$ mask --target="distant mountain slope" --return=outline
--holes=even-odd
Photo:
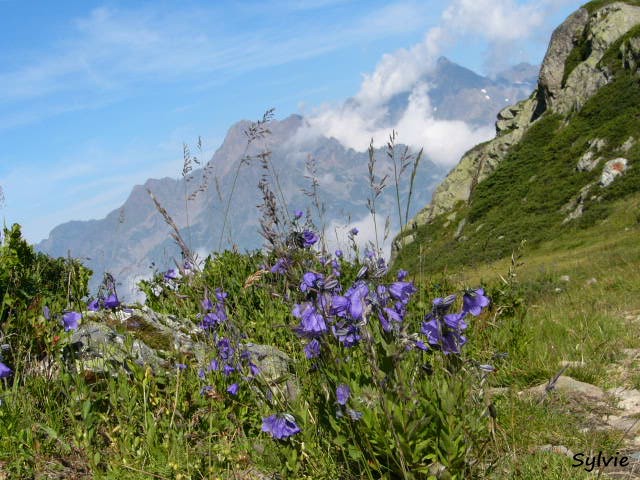
[[[169,230],[145,191],[149,188],[175,220],[192,249],[204,254],[218,249],[225,202],[229,196],[234,177],[246,145],[245,131],[251,123],[243,120],[231,127],[223,143],[208,163],[209,187],[187,203],[186,198],[204,182],[205,168],[192,171],[192,180],[166,178],[148,181],[143,185],[135,186],[125,203],[100,220],[69,222],[56,227],[36,248],[54,256],[72,256],[82,258],[95,273],[92,284],[95,289],[104,271],[109,271],[126,284],[124,290],[130,291],[133,283],[151,272],[151,267],[163,270],[172,265],[172,259],[179,257],[179,251],[168,236]],[[327,225],[362,219],[367,214],[366,201],[368,190],[366,179],[368,154],[343,147],[337,140],[320,136],[302,141],[294,135],[305,124],[305,119],[296,114],[279,121],[272,121],[269,126],[272,134],[254,144],[249,154],[268,148],[272,153],[272,160],[290,209],[307,206],[309,201],[300,190],[309,185],[304,164],[310,156],[316,159],[321,193],[327,207]],[[445,59],[441,59],[432,75],[421,80],[431,84],[430,98],[442,118],[457,118],[476,124],[489,124],[505,95],[520,97],[531,88],[520,81],[511,84],[503,79],[493,80],[478,75]],[[240,167],[230,215],[231,240],[240,250],[259,248],[263,243],[257,232],[258,214],[256,207],[261,201],[257,185],[263,170],[255,163]],[[446,169],[425,159],[418,170],[411,214],[418,212],[416,207],[427,202],[435,186],[445,175]],[[399,95],[387,105],[392,115],[406,107],[407,95]],[[386,195],[380,202],[379,211],[385,216],[394,213],[393,195]],[[379,152],[379,173],[389,172],[390,167],[384,154]],[[224,235],[222,247],[228,247],[229,235]],[[487,91],[500,100],[487,100]],[[402,197],[408,194],[405,186]]]
[[[501,111],[498,117],[496,138],[469,151],[436,190],[431,203],[414,218],[409,229],[395,241],[397,260],[401,266],[414,262],[419,250],[424,251],[426,270],[457,267],[495,259],[510,254],[522,239],[534,244],[551,239],[567,229],[581,229],[605,220],[612,201],[624,198],[640,190],[640,85],[640,6],[636,2],[598,2],[588,4],[570,16],[553,34],[536,89],[529,99]]]

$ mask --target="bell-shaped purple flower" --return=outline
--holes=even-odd
[[[13,371],[6,365],[2,362],[0,362],[0,378],[6,378],[12,375]]]
[[[306,272],[303,276],[302,283],[301,281],[300,290],[305,293],[311,289],[318,289],[322,287],[324,279],[324,275],[314,272]]]
[[[100,304],[98,299],[95,299],[88,303],[87,308],[90,311],[98,311],[100,308]]]
[[[336,390],[336,396],[338,404],[342,405],[346,405],[351,393],[349,386],[345,384],[339,384]]]
[[[455,314],[448,314],[443,317],[445,325],[449,328],[458,331],[466,329],[468,324],[463,320],[467,313],[463,311],[463,312]]]
[[[211,300],[207,297],[206,297],[201,301],[201,305],[203,309],[203,310],[208,311],[213,309],[213,304]]]
[[[391,284],[388,289],[391,297],[403,303],[403,304],[407,304],[410,298],[417,290],[415,286],[410,282],[398,281]]]
[[[313,337],[322,336],[328,329],[324,318],[311,303],[306,302],[302,304],[296,304],[292,313],[297,318],[301,320],[300,324],[297,330],[298,334],[302,336]]]
[[[239,390],[239,385],[236,383],[234,383],[227,388],[227,392],[235,396],[237,395]]]
[[[217,342],[218,356],[223,360],[228,360],[232,358],[234,353],[234,350],[231,344],[231,341],[227,338],[223,338]]]
[[[314,245],[319,239],[318,235],[314,232],[309,230],[304,230],[302,233],[303,243],[303,247],[308,248]]]
[[[177,269],[171,268],[165,272],[163,276],[166,281],[170,281],[175,280],[179,277],[179,273]]]
[[[272,273],[285,274],[287,271],[290,262],[285,258],[279,258],[274,265],[270,268],[270,272]]]
[[[287,438],[300,432],[300,429],[296,423],[294,417],[289,414],[276,414],[263,418],[262,431],[271,434],[272,437],[279,440]]]
[[[120,304],[120,302],[117,297],[115,293],[111,293],[104,301],[104,307],[112,309],[117,308]]]
[[[476,316],[480,314],[483,308],[487,307],[490,302],[489,298],[485,296],[485,292],[483,288],[479,288],[479,289],[466,292],[463,297],[463,311],[469,313],[474,316]]]
[[[80,313],[73,311],[64,313],[62,317],[62,321],[65,331],[77,330],[79,326],[79,323],[82,317]]]
[[[398,271],[397,275],[397,279],[398,281],[402,281],[408,276],[408,272],[406,270],[402,269]]]
[[[307,359],[317,358],[320,354],[321,346],[320,342],[316,339],[312,339],[304,348],[305,355]]]

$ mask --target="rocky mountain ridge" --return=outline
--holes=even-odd
[[[433,224],[443,215],[458,224],[453,236],[459,238],[467,220],[453,213],[457,208],[471,203],[477,186],[492,175],[503,161],[522,140],[526,133],[543,117],[559,116],[566,125],[602,87],[611,83],[615,78],[610,57],[604,62],[605,57],[616,56],[615,64],[627,70],[637,71],[640,40],[631,34],[640,23],[640,5],[635,2],[598,2],[589,3],[573,13],[554,31],[540,71],[537,87],[527,99],[502,109],[498,114],[496,124],[496,138],[473,148],[464,155],[458,164],[435,190],[431,202],[412,219],[409,230],[397,238],[394,244],[394,256],[405,246],[411,244],[418,236],[416,232],[420,227]],[[617,157],[631,149],[636,140],[629,136],[617,150],[618,155],[611,156],[601,171],[601,177],[608,178],[627,169],[627,160],[623,162]],[[575,218],[581,216],[575,212],[575,208],[585,194],[584,190],[573,199],[573,211],[568,203],[566,211]],[[584,153],[588,157],[595,155],[593,146],[604,139],[591,138],[587,147],[592,153]],[[576,171],[582,170],[578,164]]]
[[[279,174],[280,186],[291,209],[309,205],[308,199],[300,190],[309,186],[307,160],[311,157],[317,159],[317,173],[321,194],[326,203],[327,226],[356,222],[367,215],[366,202],[368,191],[366,183],[368,154],[343,147],[336,139],[320,136],[302,141],[296,140],[296,132],[306,126],[306,120],[298,114],[269,122],[270,135],[256,141],[246,153],[246,132],[252,122],[240,121],[230,128],[222,144],[210,160],[182,178],[149,179],[144,185],[135,186],[125,203],[100,220],[68,222],[53,229],[48,238],[36,246],[39,250],[57,257],[71,255],[82,259],[94,272],[91,288],[96,289],[104,271],[108,271],[125,284],[124,290],[129,292],[136,281],[147,276],[155,269],[163,270],[173,266],[173,260],[181,255],[169,235],[170,229],[156,210],[146,190],[150,190],[172,217],[190,247],[202,257],[213,251],[234,245],[241,250],[259,248],[263,242],[258,234],[258,213],[255,207],[262,201],[257,186],[263,171],[257,160],[238,168],[243,156],[257,154],[264,148],[271,152],[273,169]],[[420,80],[431,84],[430,99],[435,109],[434,118],[464,120],[474,125],[488,124],[507,98],[522,96],[529,88],[531,66],[520,65],[495,80],[480,76],[442,57],[431,75]],[[427,202],[434,187],[446,172],[445,168],[424,159],[418,172],[412,205],[419,206]],[[387,106],[390,119],[407,108],[409,93],[396,95]],[[238,175],[227,224],[230,230],[221,235],[226,202],[230,195],[236,171]],[[381,198],[379,209],[383,217],[395,211],[392,195]],[[380,154],[377,169],[380,175],[391,169],[384,154]],[[408,193],[406,186],[401,195],[404,200]],[[415,206],[409,215],[418,212]]]

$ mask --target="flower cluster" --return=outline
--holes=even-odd
[[[227,321],[228,318],[226,313],[225,304],[225,300],[228,294],[220,289],[218,288],[215,293],[216,301],[215,305],[207,296],[201,302],[202,307],[205,312],[200,326],[203,330],[209,331],[213,331],[221,324]]]
[[[223,324],[228,326],[228,318],[225,307],[225,300],[229,294],[218,288],[215,292],[216,302],[214,303],[206,296],[201,303],[202,307],[205,312],[200,327],[211,335],[214,341],[215,355],[210,361],[206,368],[200,369],[198,376],[204,381],[208,372],[220,372],[226,378],[231,378],[233,374],[244,374],[243,379],[247,380],[259,374],[259,369],[252,361],[251,354],[240,346],[238,341],[227,336],[221,335]],[[233,382],[228,387],[226,391],[234,396],[238,394],[240,386],[237,382]],[[214,387],[207,385],[201,389],[203,393],[209,391]]]
[[[489,299],[485,294],[484,289],[479,289],[466,291],[463,296],[463,307],[460,313],[449,313],[456,299],[455,294],[444,298],[436,298],[433,302],[433,307],[431,312],[425,316],[425,320],[422,324],[422,332],[426,337],[429,345],[434,348],[439,348],[444,354],[459,354],[461,348],[468,340],[462,333],[468,327],[464,319],[467,314],[475,316],[479,315],[483,309],[489,305]]]
[[[371,313],[376,313],[384,332],[398,331],[406,315],[410,297],[416,292],[415,286],[410,282],[403,281],[407,274],[401,271],[397,281],[389,285],[377,284],[377,280],[386,274],[388,269],[383,258],[378,258],[374,253],[367,257],[365,266],[361,269],[354,283],[344,293],[338,279],[340,275],[340,263],[335,259],[324,264],[331,265],[332,273],[328,276],[318,272],[308,271],[303,275],[299,290],[306,295],[305,301],[294,305],[292,315],[301,321],[295,329],[299,336],[309,340],[304,349],[307,358],[314,358],[320,355],[322,338],[330,333],[346,348],[357,346],[362,339],[361,330],[368,322]],[[342,253],[336,253],[336,257],[340,258]],[[365,278],[373,280],[368,282]]]

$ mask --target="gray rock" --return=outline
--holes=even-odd
[[[123,370],[128,370],[127,362],[132,361],[141,366],[150,366],[154,371],[168,365],[166,361],[158,356],[156,352],[142,341],[117,333],[107,325],[99,323],[88,321],[73,332],[68,346],[65,351],[65,357],[68,367],[78,373],[84,374],[117,376]]]
[[[583,214],[584,203],[587,199],[590,191],[594,184],[590,183],[580,189],[579,193],[573,198],[565,205],[561,209],[562,212],[568,212],[568,215],[564,218],[562,223],[565,224],[572,220],[579,218]]]
[[[259,368],[263,379],[269,383],[278,383],[287,379],[290,375],[290,371],[291,359],[284,353],[272,346],[249,343],[244,345],[245,351],[249,353],[252,362]]]
[[[605,397],[605,392],[599,387],[583,382],[581,382],[570,377],[562,375],[556,381],[553,388],[549,389],[549,384],[545,383],[520,392],[519,395],[543,396],[552,391],[570,395],[577,395],[583,398],[598,401],[602,401]]]
[[[606,187],[612,184],[618,176],[624,174],[627,169],[627,159],[623,158],[616,158],[605,163],[601,176],[599,183],[602,187]]]
[[[541,446],[537,448],[537,451],[542,452],[548,452],[567,456],[573,459],[574,453],[570,449],[562,445],[555,445],[547,444]]]
[[[635,144],[635,140],[633,137],[629,137],[620,147],[620,150],[625,153],[629,151]]]
[[[538,88],[540,96],[545,105],[551,107],[556,99],[560,94],[564,72],[565,63],[570,53],[579,41],[586,26],[589,20],[589,14],[586,9],[581,8],[572,14],[557,28],[553,32],[548,49],[545,55],[540,72]]]
[[[611,45],[623,35],[640,22],[640,7],[622,2],[617,2],[605,6],[596,11],[589,19],[586,28],[586,40],[591,46],[588,58],[576,66],[567,78],[565,84],[556,94],[552,96],[550,105],[555,112],[566,114],[581,108],[589,97],[595,94],[599,88],[607,83],[609,79],[609,73],[597,65]]]
[[[596,156],[596,152],[592,150],[587,150],[578,161],[576,168],[579,171],[591,171],[599,164],[602,159],[600,156]]]
[[[454,238],[459,239],[461,236],[463,231],[466,224],[466,218],[462,218],[464,219],[461,219],[457,226],[456,231],[454,235]]]

